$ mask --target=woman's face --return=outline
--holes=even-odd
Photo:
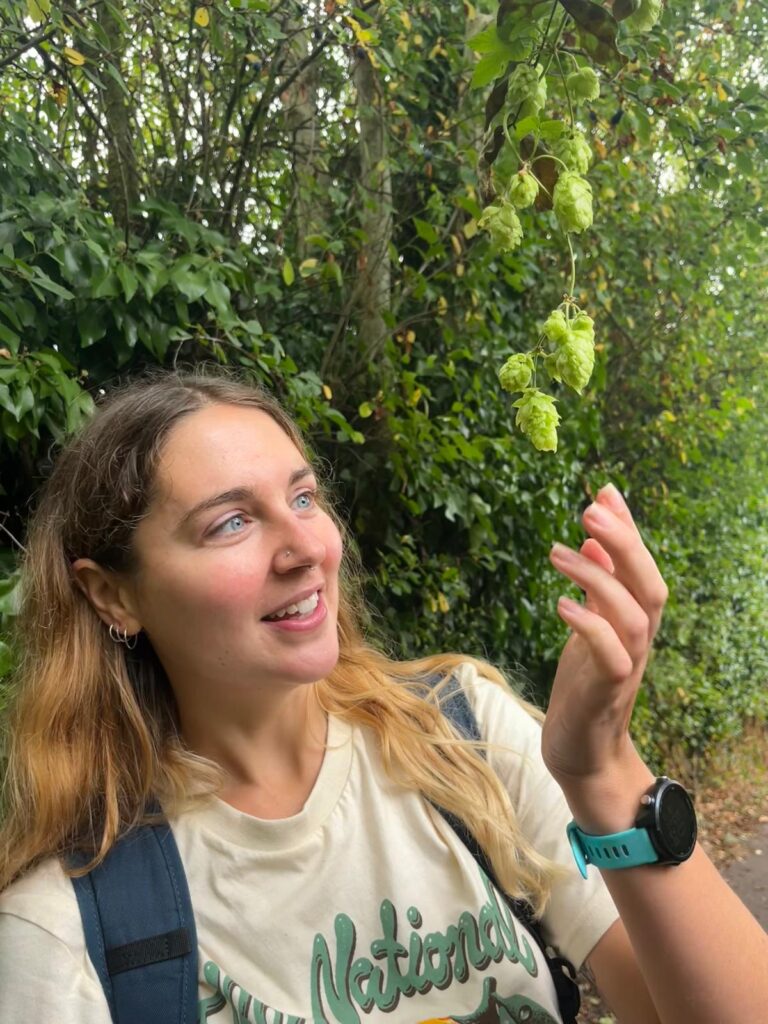
[[[276,685],[315,682],[329,673],[338,659],[337,614],[341,536],[331,517],[317,504],[315,475],[291,440],[269,415],[257,409],[214,404],[184,418],[170,433],[158,467],[155,498],[135,534],[139,571],[132,589],[139,617],[178,695],[215,684],[222,697],[240,688],[273,690]]]

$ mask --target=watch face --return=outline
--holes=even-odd
[[[660,795],[657,813],[660,838],[671,858],[676,860],[685,859],[692,852],[697,833],[695,813],[691,799],[685,789],[677,783],[672,783],[665,787]]]

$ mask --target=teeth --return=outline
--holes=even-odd
[[[280,610],[272,614],[269,618],[276,619],[282,618],[286,616],[298,613],[302,615],[306,615],[314,611],[319,602],[319,593],[316,592],[307,598],[295,604],[291,604]]]

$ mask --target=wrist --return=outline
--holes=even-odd
[[[654,783],[655,777],[641,759],[636,755],[633,763],[615,765],[610,769],[595,775],[576,779],[558,780],[575,822],[584,833],[597,836],[617,833],[633,828],[641,807],[642,798]]]

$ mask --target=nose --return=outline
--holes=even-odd
[[[308,569],[322,565],[326,557],[326,545],[318,535],[307,525],[293,523],[291,529],[283,530],[276,539],[275,550],[273,558],[273,566],[276,572],[284,574],[303,568]]]

